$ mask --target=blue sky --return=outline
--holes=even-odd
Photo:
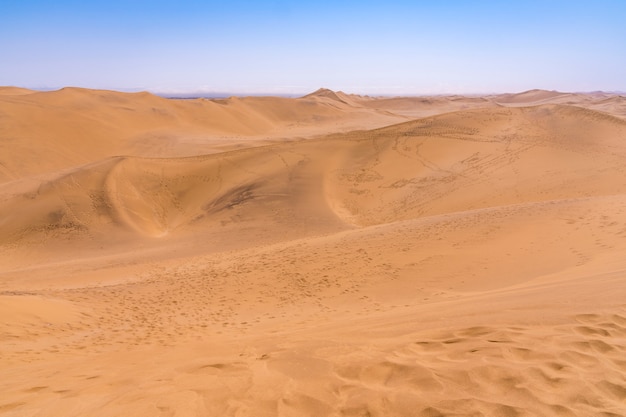
[[[323,87],[355,93],[376,94],[421,94],[512,92],[538,88],[572,91],[626,91],[626,0],[464,1],[452,0],[410,1],[325,1],[307,2],[287,0],[266,1],[60,0],[0,0],[0,84],[37,88],[56,88],[67,86],[176,93],[221,92],[245,94],[300,94]]]

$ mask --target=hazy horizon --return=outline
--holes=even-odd
[[[244,91],[240,92],[212,91],[193,91],[176,93],[172,93],[129,88],[124,89],[108,88],[99,89],[95,88],[78,86],[64,86],[55,88],[30,88],[34,91],[45,92],[52,92],[61,90],[67,88],[71,88],[91,90],[114,91],[124,93],[134,93],[147,92],[154,95],[165,98],[178,99],[225,99],[233,97],[269,97],[298,98],[315,93],[319,90],[328,90],[353,95],[360,95],[350,91],[338,90],[332,90],[325,87],[321,87],[312,91],[285,93],[258,92],[248,93]],[[565,91],[541,89],[529,89],[521,91],[497,91],[482,93],[441,93],[421,94],[417,93],[411,94],[403,94],[400,92],[397,94],[362,94],[361,96],[366,97],[370,96],[375,98],[396,97],[446,97],[458,95],[462,95],[468,97],[482,97],[495,96],[509,94],[522,94],[535,91],[542,91],[566,94],[592,94],[596,93],[616,95],[625,95],[626,91],[607,91],[603,90],[589,91]],[[0,87],[15,88],[29,88],[21,86],[11,86],[7,85]]]
[[[30,1],[0,5],[0,45],[6,65],[0,67],[0,84],[37,89],[56,89],[66,86],[127,91],[148,91],[163,95],[247,94],[300,95],[324,87],[351,93],[376,95],[479,94],[542,89],[564,91],[626,91],[626,82],[621,75],[626,71],[626,29],[622,23],[626,5],[616,1],[590,2],[525,2],[521,4],[451,2],[435,4],[395,1],[384,5],[371,2],[318,3],[312,5],[289,1],[256,2],[240,1],[225,3],[192,1],[176,2],[121,1],[80,3],[66,0],[58,2]]]

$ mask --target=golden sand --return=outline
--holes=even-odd
[[[0,89],[0,416],[624,416],[626,409],[626,98],[608,94],[575,94],[541,91],[480,97],[362,97],[323,89],[299,99],[269,97],[175,100],[145,94],[68,88],[47,93],[7,87]]]

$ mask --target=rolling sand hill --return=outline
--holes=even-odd
[[[370,98],[322,89],[300,99],[234,98],[223,100],[167,100],[151,95],[69,89],[45,93],[17,91],[0,96],[0,313],[0,416],[455,416],[621,416],[626,414],[626,201],[626,121],[620,117],[621,97],[570,95],[565,105],[562,93],[531,92],[495,97]]]
[[[374,109],[359,108],[315,94],[299,99],[268,97],[253,97],[212,100],[205,99],[185,100],[166,99],[147,93],[122,93],[111,91],[66,88],[56,91],[28,93],[22,89],[4,88],[0,93],[0,130],[3,140],[0,144],[0,180],[14,179],[87,163],[109,156],[127,155],[159,157],[199,155],[249,145],[252,140],[257,144],[277,139],[294,139],[322,134],[331,131],[341,131],[382,126],[407,119],[401,116]]]

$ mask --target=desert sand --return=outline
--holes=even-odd
[[[68,88],[46,92],[0,87],[0,416],[625,416],[626,409],[626,97],[605,93],[580,94],[538,90],[490,96],[365,97],[322,89],[301,98],[233,97],[226,99],[167,99],[148,94]]]

